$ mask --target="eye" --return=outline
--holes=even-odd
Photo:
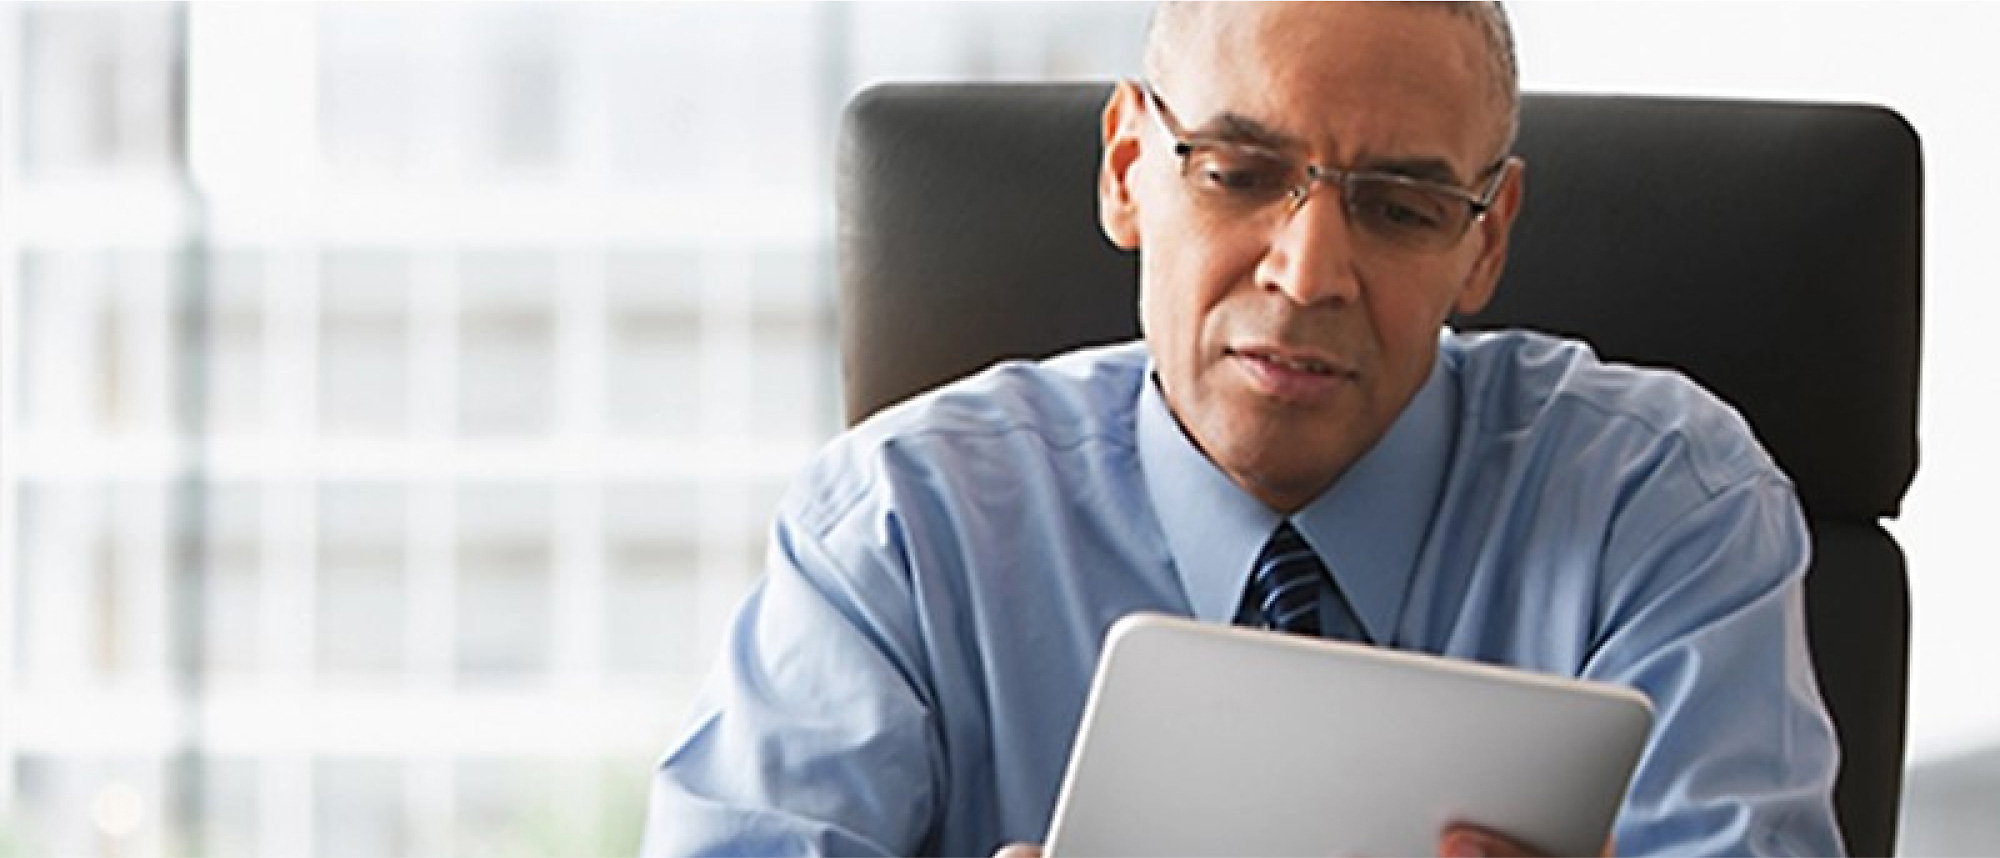
[[[1386,180],[1359,180],[1350,203],[1356,216],[1381,229],[1404,232],[1444,231],[1451,224],[1453,207],[1458,202],[1434,192]]]
[[[1398,204],[1393,201],[1385,201],[1381,212],[1383,217],[1400,225],[1417,228],[1435,228],[1441,224],[1441,218],[1434,213],[1428,213],[1413,207]]]
[[[1282,159],[1242,149],[1220,146],[1199,147],[1189,153],[1185,174],[1198,191],[1208,194],[1232,198],[1247,202],[1261,202],[1285,195],[1295,184],[1296,168]]]

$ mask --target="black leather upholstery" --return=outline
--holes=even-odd
[[[1738,407],[1799,488],[1814,534],[1816,557],[1808,580],[1811,645],[1846,755],[1836,800],[1849,846],[1857,854],[1888,854],[1894,846],[1903,756],[1908,603],[1903,555],[1877,522],[1895,513],[1915,471],[1919,338],[1921,165],[1916,135],[1893,111],[1867,106],[1532,94],[1525,97],[1519,153],[1528,161],[1527,203],[1516,226],[1512,257],[1494,304],[1462,327],[1521,325],[1579,336],[1610,358],[1680,368]],[[845,117],[838,175],[841,345],[849,420],[1006,356],[1036,356],[1136,336],[1136,257],[1109,246],[1097,228],[1095,195],[1099,118],[1108,83],[887,85],[858,95]]]

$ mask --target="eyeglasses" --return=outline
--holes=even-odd
[[[1269,147],[1189,134],[1182,128],[1161,96],[1149,85],[1143,85],[1159,125],[1174,142],[1174,152],[1181,160],[1181,174],[1196,204],[1214,215],[1249,222],[1264,221],[1273,229],[1304,205],[1319,182],[1338,184],[1346,215],[1358,234],[1385,250],[1418,253],[1439,252],[1453,247],[1475,221],[1483,219],[1499,189],[1511,158],[1504,156],[1479,173],[1486,185],[1478,195],[1457,186],[1389,172],[1341,169],[1302,162]]]

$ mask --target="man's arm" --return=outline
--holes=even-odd
[[[1839,854],[1843,848],[1830,798],[1838,763],[1838,743],[1818,692],[1805,634],[1803,579],[1810,555],[1809,538],[1792,489],[1773,471],[1715,490],[1690,509],[1669,513],[1639,500],[1614,533],[1606,557],[1606,585],[1600,600],[1602,634],[1584,667],[1584,676],[1640,687],[1655,704],[1656,727],[1617,823],[1616,844],[1625,854]]]
[[[654,776],[643,848],[644,854],[717,855],[908,854],[917,849],[929,827],[936,791],[934,727],[913,660],[907,596],[889,584],[896,576],[839,575],[835,558],[820,541],[781,516],[762,581],[737,616],[715,671],[705,686],[686,734],[662,761]]]

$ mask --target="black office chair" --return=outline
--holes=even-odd
[[[1904,557],[1878,520],[1895,515],[1915,469],[1919,341],[1921,165],[1917,137],[1895,112],[1866,106],[1534,94],[1525,97],[1519,151],[1529,163],[1527,201],[1515,228],[1511,262],[1493,304],[1463,327],[1525,326],[1581,337],[1609,358],[1679,368],[1736,406],[1799,487],[1816,552],[1808,580],[1811,647],[1845,755],[1835,801],[1850,852],[1885,856],[1894,848],[1904,752],[1908,602]],[[849,421],[1005,356],[1037,356],[1136,336],[1136,256],[1117,251],[1099,234],[1095,206],[1099,116],[1110,86],[1095,84],[887,85],[866,91],[850,105],[842,135],[838,178],[841,347]]]

